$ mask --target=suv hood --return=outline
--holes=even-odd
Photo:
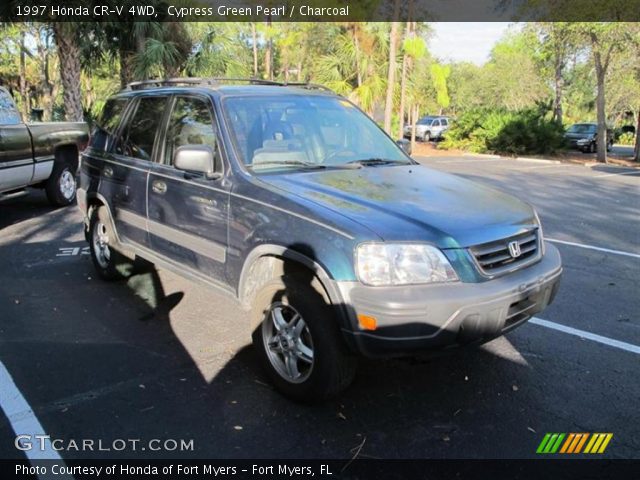
[[[467,247],[511,236],[536,225],[535,215],[531,206],[515,198],[474,182],[418,165],[405,166],[371,166],[353,170],[343,169],[264,175],[260,179],[273,186],[322,206],[365,226],[386,241],[425,241],[443,248]]]

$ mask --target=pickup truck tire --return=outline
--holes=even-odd
[[[348,352],[340,333],[332,306],[327,304],[321,292],[301,276],[284,276],[266,283],[256,296],[252,313],[253,325],[258,325],[253,334],[253,343],[270,379],[278,391],[294,401],[309,403],[321,401],[336,395],[348,387],[355,376],[356,365],[355,358]]]
[[[66,160],[60,161],[55,161],[51,175],[45,184],[45,189],[48,200],[55,206],[60,207],[67,206],[74,202],[76,197],[76,184],[74,162]]]
[[[105,207],[99,207],[94,209],[90,219],[89,228],[89,240],[91,259],[99,275],[103,280],[112,281],[123,279],[129,277],[133,270],[133,263],[126,257],[117,251],[114,247],[116,239],[115,233],[112,228],[109,216]]]

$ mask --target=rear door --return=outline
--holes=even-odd
[[[28,185],[32,180],[34,165],[30,133],[22,120],[8,91],[0,87],[0,192],[6,191]]]
[[[224,270],[227,248],[227,223],[230,185],[224,175],[223,157],[221,153],[218,128],[211,101],[207,96],[178,95],[173,99],[166,127],[161,155],[151,168],[148,185],[148,227],[153,251],[183,267],[187,267],[218,283],[225,283]],[[204,144],[212,147],[215,153],[217,178],[209,179],[203,174],[178,170],[173,165],[174,154],[179,147]]]
[[[109,161],[105,161],[101,177],[101,192],[110,202],[118,235],[126,241],[143,246],[150,245],[147,230],[147,185],[150,166],[157,154],[157,139],[169,100],[168,96],[146,95],[134,100],[114,147]]]

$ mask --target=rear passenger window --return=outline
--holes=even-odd
[[[167,101],[167,97],[141,97],[137,105],[135,112],[128,122],[125,126],[115,148],[115,152],[119,154],[143,160],[151,161],[157,131],[162,122],[163,117]]]
[[[448,122],[447,119],[443,119],[441,120],[442,126],[448,126]]]
[[[0,89],[0,125],[16,125],[21,123],[21,118],[20,114],[17,109],[12,98],[8,92],[4,89]]]
[[[107,101],[100,115],[96,121],[91,137],[90,147],[97,150],[105,151],[109,149],[121,120],[128,101],[128,98],[116,98]]]
[[[216,133],[210,108],[208,102],[196,98],[178,97],[170,117],[166,138],[166,145],[164,157],[164,163],[172,165],[175,152],[179,147],[187,145],[209,145],[215,153],[216,151]]]

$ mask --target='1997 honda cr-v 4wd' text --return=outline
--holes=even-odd
[[[344,389],[355,376],[355,353],[371,356],[402,355],[484,342],[513,329],[547,306],[556,295],[562,270],[558,249],[544,242],[540,220],[531,206],[501,192],[418,165],[367,116],[346,99],[314,85],[287,85],[255,81],[233,86],[217,80],[179,79],[135,84],[108,100],[82,158],[78,202],[86,217],[86,233],[94,264],[103,279],[122,277],[136,256],[231,293],[251,314],[253,341],[275,386],[295,400],[319,400]]]

